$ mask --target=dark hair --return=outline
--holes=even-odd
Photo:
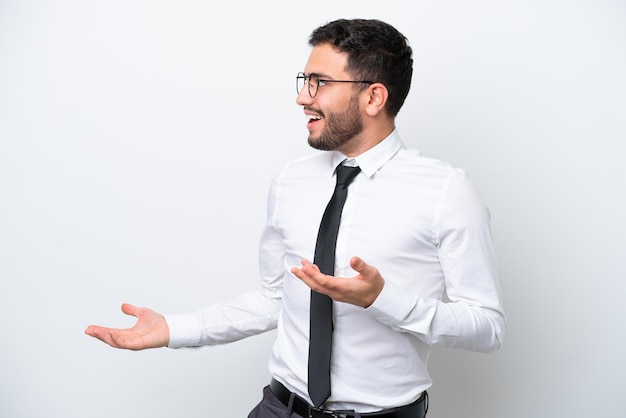
[[[340,19],[321,26],[313,31],[309,39],[309,44],[314,47],[321,44],[330,44],[340,51],[348,54],[347,71],[356,78],[383,83],[389,92],[386,110],[389,115],[396,116],[403,104],[409,92],[412,75],[412,50],[405,36],[398,31],[392,26],[379,20],[357,19],[348,20]]]

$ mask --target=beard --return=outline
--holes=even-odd
[[[319,112],[325,122],[325,126],[320,135],[316,137],[309,135],[308,140],[308,144],[312,147],[319,150],[328,151],[335,150],[349,142],[353,138],[362,132],[363,126],[359,113],[359,104],[358,97],[354,96],[350,101],[346,110],[340,113],[336,112],[326,115],[322,112]]]

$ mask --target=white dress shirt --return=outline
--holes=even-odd
[[[428,349],[433,344],[484,352],[499,349],[504,333],[505,319],[501,304],[495,258],[489,223],[489,213],[476,192],[466,172],[405,147],[395,130],[387,139],[354,159],[362,171],[350,185],[337,240],[335,274],[342,278],[356,275],[348,263],[353,255],[378,268],[385,281],[384,289],[368,309],[334,301],[334,328],[331,367],[331,395],[325,407],[332,409],[354,409],[360,412],[368,412],[410,403],[432,384],[427,368]],[[194,313],[167,315],[171,348],[221,344],[277,328],[277,336],[269,361],[270,374],[307,401],[307,371],[310,289],[290,272],[291,267],[300,266],[302,257],[312,261],[319,223],[335,185],[334,169],[346,157],[338,152],[322,152],[287,164],[274,179],[269,190],[266,225],[261,238],[259,257],[261,286],[229,303],[211,306]]]

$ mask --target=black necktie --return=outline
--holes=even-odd
[[[332,332],[332,300],[327,296],[311,290],[310,323],[310,337],[308,374],[309,378],[308,385],[309,394],[315,407],[321,406],[330,395],[330,367]],[[332,196],[325,210],[320,225],[316,244],[314,262],[323,274],[334,275],[335,251],[337,237],[342,211],[347,195],[347,187],[359,172],[361,168],[339,165],[336,170],[336,185]]]

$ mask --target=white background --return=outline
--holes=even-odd
[[[436,349],[432,357],[431,418],[624,417],[626,255],[624,214],[626,210],[626,4],[622,1],[387,1],[241,2],[178,1],[0,0],[0,389],[0,416],[9,418],[244,417],[257,402],[268,379],[266,361],[274,333],[200,351],[166,349],[137,352],[115,350],[82,333],[89,323],[126,327],[135,322],[118,311],[124,301],[166,312],[183,312],[228,299],[257,284],[257,243],[264,219],[266,190],[271,178],[285,161],[308,152],[304,117],[295,102],[295,74],[303,69],[309,52],[307,37],[314,27],[339,17],[379,18],[393,24],[408,37],[415,51],[414,84],[396,123],[406,144],[468,170],[491,211],[508,324],[504,348],[491,355]]]

